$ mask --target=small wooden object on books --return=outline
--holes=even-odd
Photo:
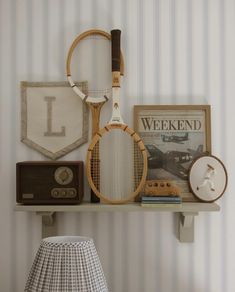
[[[176,186],[169,180],[147,180],[145,184],[144,193],[145,196],[179,196],[180,194],[180,188]]]

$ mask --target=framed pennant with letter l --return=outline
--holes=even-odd
[[[88,141],[88,108],[77,96],[71,88],[68,82],[21,82],[21,141],[30,147],[48,157],[54,159],[61,157]],[[77,84],[86,92],[87,86],[87,82],[82,82]]]

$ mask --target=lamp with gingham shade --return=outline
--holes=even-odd
[[[25,287],[25,292],[76,292],[108,292],[108,289],[100,261],[94,244],[91,238],[76,236],[57,236],[55,237],[50,237],[43,239],[35,258]]]

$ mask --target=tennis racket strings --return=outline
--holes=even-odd
[[[72,76],[73,80],[84,80],[88,82],[88,92],[83,92],[83,95],[77,91],[78,94],[83,100],[87,95],[94,98],[93,102],[100,102],[95,98],[102,98],[105,96],[109,99],[112,93],[112,83],[110,73],[110,68],[111,64],[110,57],[111,47],[110,40],[106,37],[98,33],[97,35],[95,31],[91,34],[86,34],[80,38],[78,43],[72,48],[72,53],[69,60],[70,66],[69,75]]]
[[[141,151],[137,144],[130,135],[122,130],[115,129],[111,131],[104,134],[102,138],[99,142],[100,152],[100,184],[99,188],[101,193],[105,195],[112,200],[117,200],[115,201],[124,200],[125,201],[136,189],[139,185],[142,177],[142,172],[144,164],[143,160],[143,156]],[[96,173],[93,173],[94,178]]]

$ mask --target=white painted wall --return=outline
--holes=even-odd
[[[123,33],[122,40],[126,66],[126,76],[124,88],[127,101],[124,110],[126,122],[132,123],[131,111],[134,104],[197,104],[208,103],[212,105],[212,133],[213,153],[221,158],[226,164],[229,175],[229,185],[226,195],[219,201],[221,212],[209,214],[202,214],[196,219],[195,242],[191,244],[180,244],[174,234],[174,214],[113,213],[59,214],[59,234],[79,234],[93,237],[101,259],[110,291],[115,292],[230,292],[235,291],[234,267],[235,259],[234,211],[235,205],[235,196],[231,190],[235,171],[234,131],[235,119],[234,109],[235,75],[235,0],[229,0],[96,0],[47,0],[0,0],[0,179],[1,193],[0,216],[0,292],[22,292],[36,251],[40,242],[40,218],[32,214],[13,211],[15,200],[15,162],[26,160],[41,160],[45,158],[20,142],[20,95],[19,84],[20,80],[35,81],[58,81],[65,80],[65,60],[68,48],[75,37],[84,30],[95,27],[110,31],[111,28],[120,28]],[[84,160],[87,144],[63,158],[67,160]]]

